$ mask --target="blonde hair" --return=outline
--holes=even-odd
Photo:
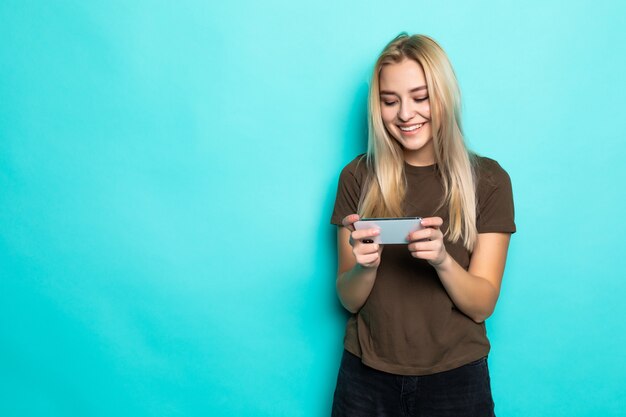
[[[466,147],[463,136],[461,122],[461,98],[456,76],[444,50],[430,37],[423,35],[409,35],[401,33],[385,47],[375,64],[370,87],[368,108],[369,130],[367,158],[368,178],[359,205],[359,214],[364,217],[403,217],[403,202],[407,188],[404,170],[404,157],[402,147],[387,131],[382,121],[379,88],[379,75],[384,65],[399,63],[408,58],[420,64],[426,77],[431,113],[431,125],[437,170],[444,186],[444,197],[439,207],[447,206],[449,210],[449,227],[447,233],[448,239],[455,242],[461,239],[465,247],[471,251],[477,239],[476,218],[476,199],[474,165],[474,156]]]

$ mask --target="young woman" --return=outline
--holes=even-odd
[[[401,34],[385,47],[374,67],[369,96],[369,140],[367,154],[358,156],[342,170],[331,222],[338,225],[338,259],[337,292],[343,306],[352,313],[346,328],[344,350],[334,396],[332,416],[493,416],[494,411],[487,360],[490,347],[483,321],[492,314],[499,294],[510,237],[515,231],[513,200],[509,176],[496,161],[469,152],[465,146],[461,127],[460,94],[455,74],[443,49],[430,36]],[[354,231],[353,223],[363,217],[422,217],[423,229],[408,235],[406,245],[380,245],[368,242],[378,233],[376,229]]]

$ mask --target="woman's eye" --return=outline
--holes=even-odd
[[[386,106],[390,106],[396,103],[394,102],[396,101],[383,101],[383,102]]]
[[[426,96],[428,97],[420,98],[415,98],[414,100],[417,102],[422,102],[428,99],[430,97]]]

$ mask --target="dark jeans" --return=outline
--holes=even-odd
[[[360,358],[344,350],[336,386],[332,410],[332,417],[392,416],[449,417],[494,417],[494,404],[492,399],[488,366],[486,357],[452,370],[424,376],[402,376],[379,371],[362,364]]]

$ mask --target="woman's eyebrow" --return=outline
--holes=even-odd
[[[409,92],[411,93],[416,92],[420,90],[426,90],[428,86],[424,85],[411,89]],[[396,93],[391,91],[383,90],[379,92],[382,95],[396,95]]]

